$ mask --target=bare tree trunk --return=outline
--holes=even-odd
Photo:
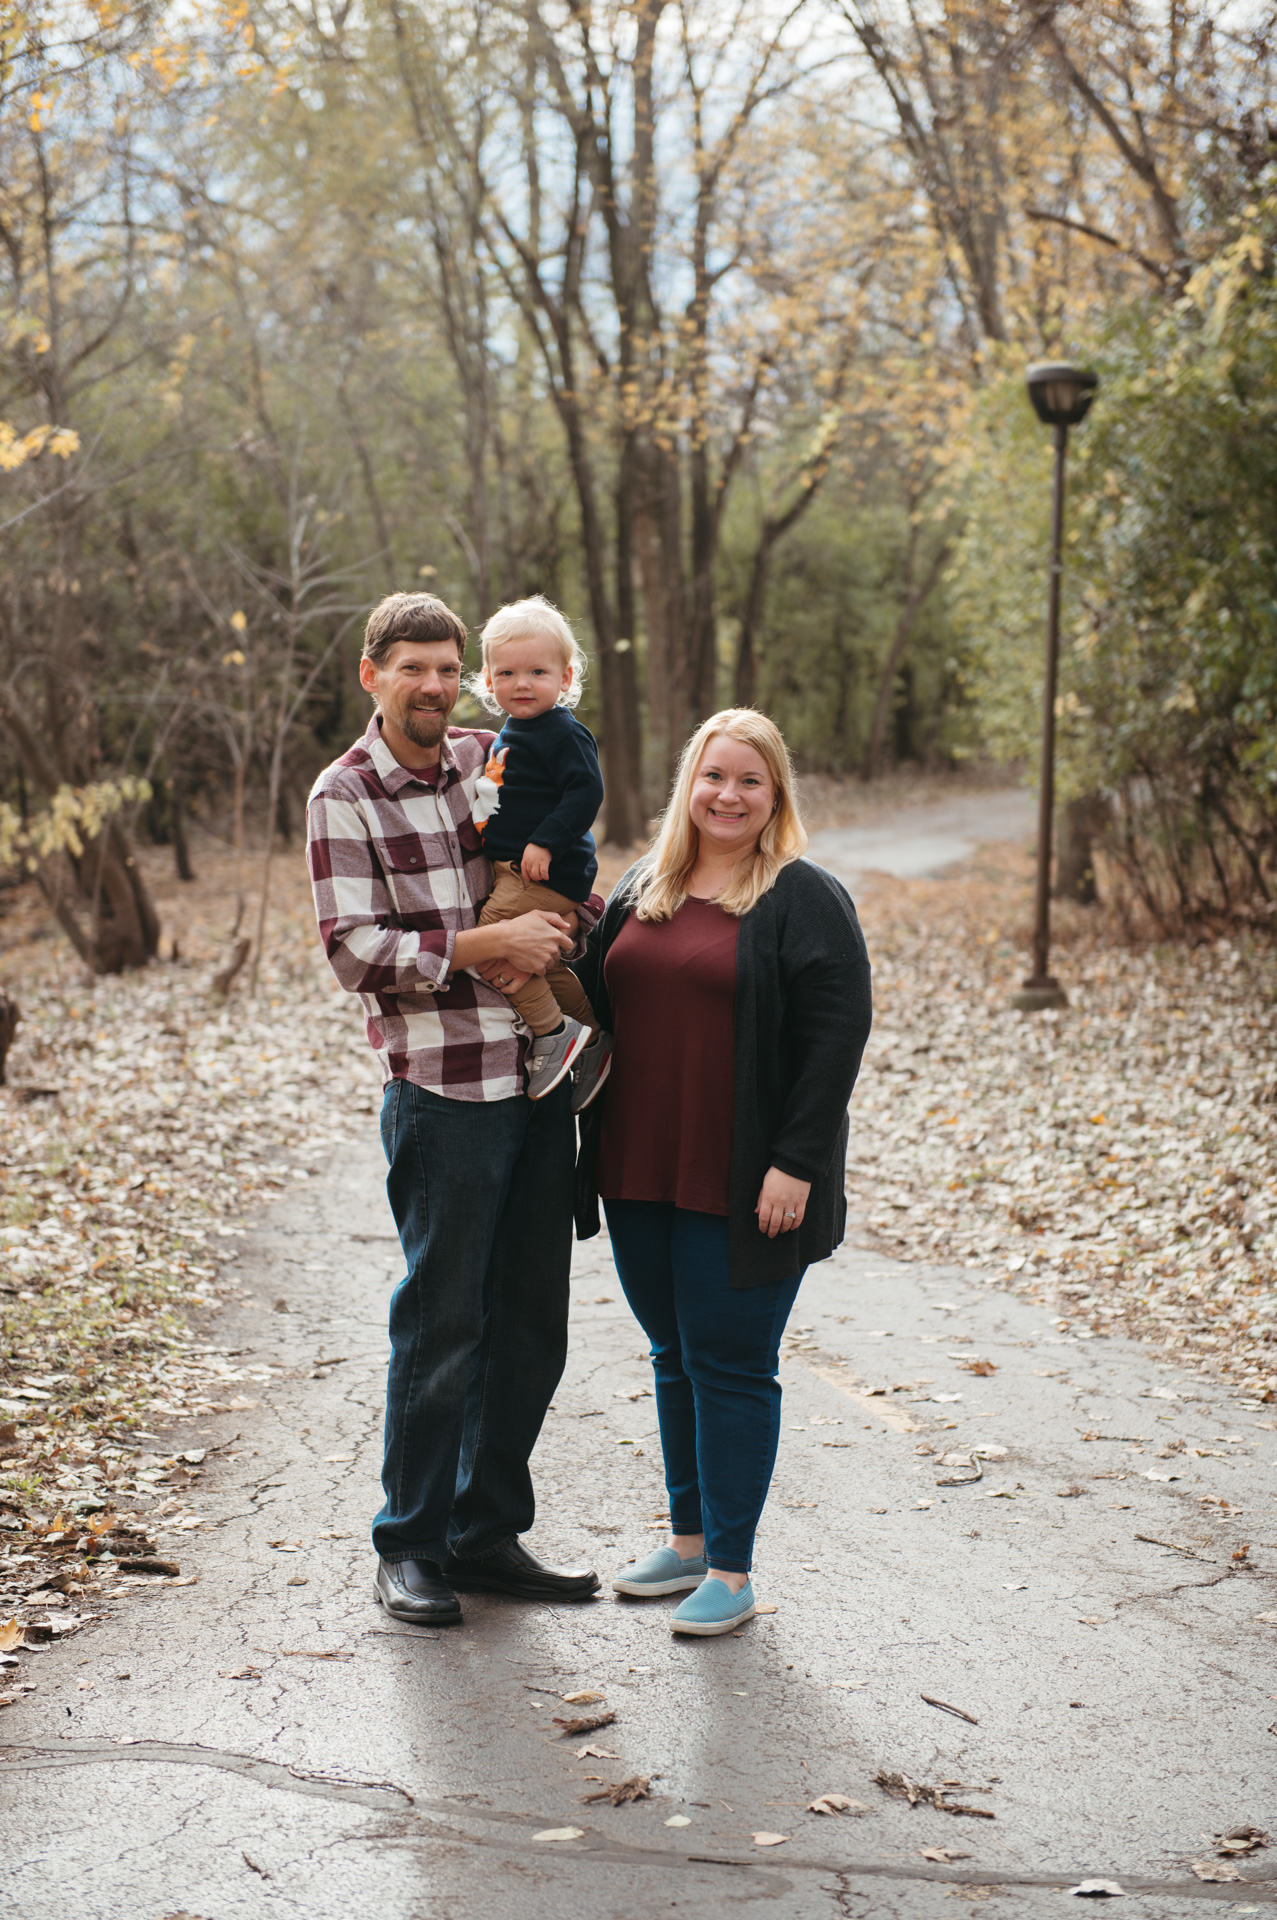
[[[0,988],[0,1086],[6,1085],[6,1059],[14,1041],[20,1018],[20,1011],[17,1003]]]
[[[948,549],[944,542],[939,546],[922,581],[915,583],[914,577],[919,531],[911,516],[904,570],[906,598],[900,613],[880,679],[862,777],[870,781],[879,773],[895,683],[904,653],[923,605],[932,590],[947,559]]]
[[[1108,821],[1108,807],[1101,795],[1091,794],[1069,800],[1057,813],[1057,842],[1053,897],[1086,905],[1096,904],[1098,895],[1093,863],[1094,842],[1103,832]]]
[[[186,825],[185,800],[181,781],[174,777],[170,782],[170,822],[178,881],[192,882],[195,878],[190,856]]]

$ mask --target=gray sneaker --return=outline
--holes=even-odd
[[[535,1037],[526,1063],[527,1083],[527,1097],[534,1101],[546,1097],[569,1074],[583,1050],[588,1030],[583,1024],[565,1016],[563,1028],[557,1032]]]
[[[613,1040],[611,1034],[600,1031],[588,1045],[578,1053],[573,1069],[573,1083],[571,1106],[572,1114],[579,1114],[591,1104],[601,1090],[611,1070],[613,1054]]]

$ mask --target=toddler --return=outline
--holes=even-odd
[[[468,684],[484,705],[507,716],[478,785],[473,815],[494,868],[494,888],[478,919],[482,926],[535,911],[559,913],[576,931],[578,906],[588,898],[597,869],[592,827],[604,795],[595,739],[570,711],[580,697],[585,661],[568,621],[550,602],[537,595],[500,608],[482,630],[483,669]],[[527,1064],[529,1099],[544,1098],[570,1071],[574,1076],[572,1111],[581,1111],[600,1091],[611,1065],[611,1038],[600,1030],[580,982],[566,965],[558,965],[509,993],[510,1000],[534,1036]]]

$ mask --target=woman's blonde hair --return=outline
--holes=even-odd
[[[569,687],[558,695],[556,704],[572,708],[579,702],[587,669],[587,660],[566,617],[542,595],[535,595],[501,606],[486,622],[481,635],[483,668],[467,678],[466,687],[490,713],[502,711],[485,676],[491,665],[493,650],[508,642],[532,638],[545,638],[553,641],[564,668],[571,668],[572,678]]]
[[[749,912],[774,883],[781,868],[804,854],[808,838],[799,816],[794,774],[784,737],[771,719],[751,708],[733,708],[715,714],[700,726],[683,749],[668,806],[653,844],[641,860],[631,888],[632,908],[639,920],[658,921],[669,919],[683,905],[699,851],[699,835],[690,817],[690,795],[695,774],[710,742],[721,735],[754,749],[763,760],[775,788],[775,807],[754,849],[741,857],[730,882],[717,903],[736,917]]]

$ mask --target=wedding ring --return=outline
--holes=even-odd
[[[784,1213],[783,1217],[788,1219],[796,1217],[796,1210],[789,1210]]]

